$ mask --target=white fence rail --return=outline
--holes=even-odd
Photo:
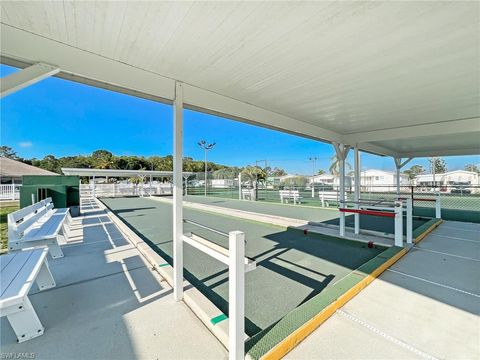
[[[1,184],[0,187],[0,200],[19,200],[20,196],[20,189],[21,185],[19,184]]]
[[[87,197],[92,196],[99,197],[111,197],[134,196],[170,195],[172,194],[172,185],[169,183],[160,183],[156,184],[86,184],[80,184],[80,197]]]

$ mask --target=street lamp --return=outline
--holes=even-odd
[[[198,142],[198,144],[200,147],[200,148],[204,149],[205,153],[205,196],[207,196],[207,162],[208,150],[211,150],[217,144],[214,142],[209,144],[204,140],[202,140]]]
[[[310,156],[309,161],[312,161],[313,166],[312,187],[312,198],[314,198],[315,186],[315,176],[316,160],[318,160],[318,158],[316,157],[311,157]]]

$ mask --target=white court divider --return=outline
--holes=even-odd
[[[441,219],[441,199],[440,194],[441,193],[437,192],[435,194],[435,198],[425,198],[413,197],[413,202],[417,201],[418,202],[435,202],[435,217],[439,219]],[[411,197],[398,197],[398,200],[405,200],[409,198],[410,198],[411,201],[412,199]],[[412,206],[413,208],[413,204],[412,202]]]
[[[438,191],[435,196],[435,208],[436,218],[441,219],[441,201],[440,194]]]
[[[379,201],[349,201],[341,200],[339,210],[344,216],[345,213],[364,214],[374,216],[394,217],[394,232],[395,246],[403,247],[403,216],[404,208],[402,200],[397,200],[392,203],[388,203]],[[410,207],[410,212],[406,208],[407,216],[407,233],[406,238],[412,240],[412,230],[413,226],[412,221],[412,211]],[[340,236],[345,236],[345,222],[340,221]],[[355,208],[348,208],[348,204],[353,205]]]
[[[395,240],[395,246],[403,247],[403,206],[402,201],[400,201],[396,200],[394,204],[395,218],[394,216]]]
[[[229,250],[223,247],[193,233],[187,235],[183,235],[183,241],[208,255],[229,266],[229,348],[229,360],[244,360],[245,356],[244,344],[244,338],[245,328],[244,324],[245,310],[245,273],[255,269],[257,263],[253,260],[245,257],[245,234],[240,231],[232,231],[227,234],[218,230],[184,219],[184,222],[206,229],[223,236],[228,237],[229,241]]]
[[[412,244],[413,240],[413,206],[412,199],[410,198],[406,198],[405,201],[406,222],[406,241],[408,244]]]

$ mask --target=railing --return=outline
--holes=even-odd
[[[399,194],[403,197],[407,196],[413,199],[414,215],[435,217],[435,203],[421,200],[433,198],[436,193],[440,194],[441,205],[444,212],[443,218],[449,220],[469,221],[480,222],[480,185],[447,185],[436,187],[401,185]],[[339,193],[337,185],[325,185],[315,184],[313,190],[310,185],[300,186],[261,186],[257,189],[252,189],[251,185],[242,184],[241,189],[250,189],[254,194],[253,199],[260,201],[281,203],[280,190],[296,190],[300,193],[300,205],[337,208],[339,204]],[[394,201],[397,196],[397,188],[395,184],[383,185],[366,185],[362,184],[360,198],[365,199],[384,199]],[[235,199],[239,199],[239,188],[238,186],[227,188],[216,188],[208,187],[207,196]],[[204,195],[204,187],[188,187],[187,195]],[[346,200],[354,200],[353,187],[346,187]]]
[[[18,200],[20,197],[20,190],[21,184],[1,184],[0,187],[0,200]]]
[[[245,316],[245,273],[256,269],[256,261],[245,256],[245,234],[240,231],[232,231],[227,233],[183,218],[183,222],[228,238],[228,249],[221,246],[211,241],[192,232],[183,235],[183,241],[228,266],[229,294],[229,332],[228,347],[230,360],[240,360],[245,358],[244,350],[245,342],[244,328]]]
[[[94,184],[80,184],[80,197],[87,197],[92,196],[99,197],[112,197],[135,196],[147,196],[170,195],[172,194],[172,185],[169,183],[160,183],[156,184]]]

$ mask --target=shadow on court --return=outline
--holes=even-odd
[[[319,294],[325,289],[383,251],[383,248],[369,248],[363,244],[319,234],[305,234],[300,230],[293,228],[286,228],[184,208],[185,218],[225,232],[240,229],[246,233],[246,256],[257,260],[257,269],[246,274],[246,331],[249,336],[254,335],[275,323],[295,308]],[[168,262],[172,264],[172,209],[170,204],[156,202],[152,206],[153,200],[138,198],[117,198],[102,200],[115,213],[141,238]],[[223,312],[228,315],[228,267],[187,244],[184,244],[184,277]],[[185,224],[184,232],[192,232],[224,247],[228,248],[228,239],[190,224]]]

